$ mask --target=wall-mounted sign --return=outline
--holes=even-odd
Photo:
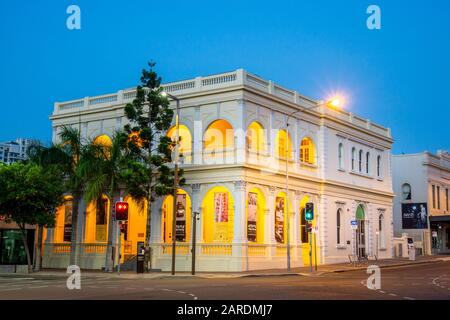
[[[402,203],[402,229],[428,229],[428,220],[427,203]]]
[[[352,230],[357,230],[358,228],[358,221],[356,220],[351,220],[351,226]]]

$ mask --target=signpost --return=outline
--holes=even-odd
[[[355,247],[354,245],[355,251],[355,255],[358,256],[358,250],[357,245],[358,241],[357,237],[358,221],[356,220],[351,220],[351,227],[353,231],[354,229],[355,237]]]
[[[310,202],[309,202],[305,204],[305,220],[307,221],[309,238],[309,251],[310,269],[311,274],[313,269],[312,264],[312,221],[314,218],[314,204]]]

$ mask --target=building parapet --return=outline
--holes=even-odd
[[[263,79],[242,69],[235,70],[235,71],[180,81],[173,82],[162,85],[163,89],[169,93],[179,95],[180,97],[217,90],[224,89],[243,88],[245,87],[254,89],[288,102],[306,110],[311,108],[310,112],[318,112],[321,116],[327,116],[335,118],[384,137],[391,138],[391,130],[347,111],[340,109],[323,108],[322,101],[309,98],[300,94],[296,91],[288,89],[276,84],[272,81]],[[92,110],[108,106],[121,105],[131,102],[136,97],[136,88],[121,90],[114,93],[55,103],[52,117]]]

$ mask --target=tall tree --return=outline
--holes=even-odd
[[[124,193],[128,194],[138,201],[143,201],[143,197],[145,196],[137,186],[142,180],[142,171],[136,154],[130,148],[130,140],[127,134],[123,132],[116,132],[113,137],[111,145],[105,144],[101,144],[92,142],[83,147],[82,157],[77,170],[79,175],[85,182],[85,198],[86,202],[96,201],[106,194],[110,201],[107,243],[107,247],[105,259],[105,271],[110,273],[113,269],[114,262],[112,258],[113,238],[115,227],[115,220],[113,207],[115,202],[119,200]]]
[[[147,202],[147,217],[146,236],[145,243],[148,251],[149,248],[151,231],[151,203],[155,200],[157,196],[172,194],[174,182],[173,171],[167,166],[171,161],[171,154],[174,144],[166,134],[171,125],[174,114],[167,97],[161,94],[163,90],[161,86],[162,79],[155,70],[155,62],[148,62],[148,69],[143,69],[140,79],[141,84],[137,86],[136,98],[130,103],[125,106],[125,114],[129,122],[124,128],[134,142],[131,149],[139,154],[142,160],[140,164],[140,185],[135,185],[135,189],[140,189],[140,193],[145,195]],[[178,177],[178,185],[184,185],[183,171],[179,170]]]
[[[70,255],[70,265],[78,264],[77,247],[78,220],[79,214],[79,204],[81,200],[83,192],[83,182],[78,173],[77,168],[80,162],[82,155],[82,141],[80,133],[77,129],[67,126],[63,126],[59,134],[59,142],[48,147],[38,144],[30,146],[28,153],[30,161],[43,167],[44,169],[53,166],[58,166],[65,176],[64,185],[66,192],[71,194],[73,203],[72,210],[71,250]]]
[[[40,227],[53,227],[55,222],[55,210],[62,202],[64,190],[62,172],[56,167],[49,168],[45,170],[36,164],[15,163],[8,166],[0,164],[0,215],[4,216],[7,222],[15,222],[19,227],[27,257],[28,271],[32,273],[32,264],[30,250],[28,246],[26,225],[36,225]]]

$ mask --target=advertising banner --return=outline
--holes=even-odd
[[[64,240],[65,242],[69,242],[71,241],[72,227],[72,217],[73,207],[71,199],[70,201],[66,201],[64,204]]]
[[[402,203],[402,229],[428,229],[428,222],[427,203]]]
[[[228,241],[228,199],[228,193],[218,192],[214,194],[214,215],[215,223],[214,230],[215,228],[214,237],[214,241],[222,243]]]
[[[179,241],[184,242],[186,239],[186,195],[184,194],[177,194],[176,207],[176,241]]]
[[[228,194],[224,192],[217,192],[215,193],[214,194],[214,204],[215,222],[217,223],[224,222],[228,222]]]
[[[251,193],[251,191],[248,195],[248,206],[247,210],[248,210],[247,232],[248,241],[256,242],[257,227],[256,225],[257,203],[257,194],[255,193]]]
[[[278,243],[284,243],[284,222],[285,202],[284,198],[280,197],[276,197],[275,216],[275,238]]]

